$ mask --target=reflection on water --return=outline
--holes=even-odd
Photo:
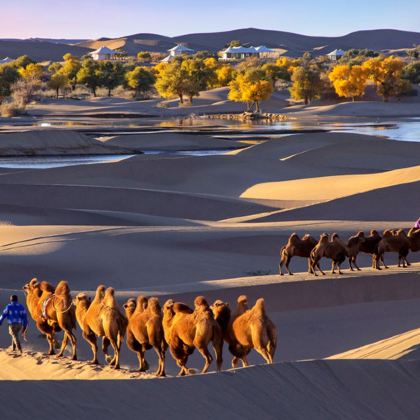
[[[0,168],[21,169],[45,169],[81,165],[115,162],[118,162],[129,158],[135,155],[99,155],[97,156],[59,156],[37,157],[12,157],[0,158]]]
[[[98,164],[103,163],[120,162],[136,155],[109,155],[79,156],[56,156],[34,157],[30,156],[20,157],[10,157],[0,158],[0,168],[15,169],[44,169],[83,165]],[[152,150],[143,152],[146,155],[161,155],[184,156],[200,157],[205,156],[214,156],[226,154],[229,150],[205,150],[183,151],[172,151]]]

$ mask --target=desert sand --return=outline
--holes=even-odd
[[[21,286],[33,277],[51,281],[68,280],[74,293],[81,291],[91,293],[100,282],[115,287],[120,304],[139,293],[159,296],[161,302],[170,297],[191,304],[195,295],[204,294],[210,302],[220,297],[233,305],[237,296],[246,293],[252,303],[262,295],[266,300],[268,313],[279,329],[279,345],[273,366],[263,366],[261,357],[253,353],[250,368],[230,370],[230,357],[225,347],[223,373],[198,374],[176,379],[177,368],[168,353],[168,379],[158,379],[135,372],[136,356],[123,346],[121,371],[89,366],[90,351],[78,332],[80,361],[72,363],[67,357],[60,361],[44,356],[47,344],[31,324],[23,358],[12,357],[7,350],[0,351],[0,395],[1,419],[22,419],[39,410],[38,401],[49,395],[42,413],[44,417],[88,419],[95,415],[118,418],[137,415],[149,418],[192,416],[242,418],[410,418],[417,417],[420,372],[417,331],[420,326],[420,254],[410,254],[411,268],[396,269],[396,254],[385,254],[391,270],[371,271],[369,255],[358,257],[363,271],[351,274],[344,263],[345,275],[315,278],[305,274],[306,260],[295,257],[291,264],[296,276],[278,276],[279,249],[291,232],[318,234],[337,232],[345,238],[359,230],[411,227],[419,215],[419,187],[420,143],[401,142],[359,134],[311,132],[282,136],[267,134],[265,139],[249,144],[227,132],[223,140],[212,134],[186,134],[170,131],[145,134],[108,134],[99,141],[96,135],[83,136],[102,145],[140,150],[195,150],[236,148],[235,153],[215,156],[139,155],[122,161],[60,168],[0,170],[0,304],[5,304],[10,294],[17,291],[22,300]],[[48,130],[37,130],[37,136],[47,148],[59,149],[65,143]],[[0,329],[0,345],[4,348],[10,344],[5,326]],[[196,353],[189,364],[198,371],[202,366],[202,359]],[[25,132],[13,140],[21,147],[27,147]],[[156,368],[156,357],[149,355],[152,369]]]

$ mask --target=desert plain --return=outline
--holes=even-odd
[[[138,373],[136,356],[123,345],[120,371],[112,370],[101,357],[102,366],[89,365],[90,350],[78,331],[79,362],[45,356],[47,344],[31,322],[21,358],[8,352],[9,338],[3,325],[0,334],[0,418],[26,418],[33,408],[42,406],[43,418],[90,419],[94,415],[111,417],[176,418],[352,418],[413,418],[418,417],[420,384],[420,253],[410,253],[410,268],[397,268],[397,254],[385,254],[389,270],[373,271],[368,254],[358,256],[362,271],[352,272],[343,264],[344,274],[315,277],[306,273],[306,259],[294,258],[291,264],[295,276],[278,275],[279,251],[291,233],[318,235],[335,232],[345,239],[360,230],[411,228],[420,215],[420,102],[391,103],[365,102],[285,109],[286,123],[265,126],[186,117],[194,113],[237,112],[236,105],[226,100],[226,90],[218,89],[204,93],[191,108],[156,108],[152,100],[136,103],[114,98],[83,101],[58,108],[54,101],[31,107],[26,121],[4,120],[0,134],[0,304],[6,305],[9,295],[16,292],[23,301],[22,285],[34,277],[55,283],[65,278],[74,294],[82,291],[92,294],[99,283],[116,288],[119,304],[136,295],[157,296],[162,304],[168,297],[191,305],[196,295],[204,295],[210,303],[221,298],[234,307],[238,295],[246,294],[252,305],[259,296],[265,298],[267,313],[278,328],[278,346],[273,365],[265,365],[259,354],[251,353],[249,368],[230,369],[230,355],[225,345],[223,371],[217,374],[214,362],[208,374],[199,374],[203,359],[195,353],[188,364],[197,373],[180,378],[172,357],[167,353],[167,377],[156,379],[152,373]],[[392,132],[402,125],[417,134],[417,141],[396,140]],[[274,95],[264,108],[278,109],[284,99]],[[158,360],[152,351],[147,355],[153,373]],[[97,162],[75,161],[74,157],[97,156]],[[34,165],[21,163],[30,150]],[[73,160],[72,165],[59,163],[63,156]]]

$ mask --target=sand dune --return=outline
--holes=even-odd
[[[420,181],[420,166],[402,169],[374,174],[350,175],[342,175],[330,177],[309,178],[282,182],[261,184],[253,186],[244,192],[241,196],[242,198],[269,199],[279,200],[286,197],[290,200],[329,200],[354,194],[413,182]]]
[[[15,156],[22,155],[26,156],[47,155],[66,155],[107,154],[130,153],[129,149],[123,147],[104,144],[81,133],[64,130],[36,130],[0,133],[0,156]]]

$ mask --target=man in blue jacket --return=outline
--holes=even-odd
[[[13,351],[17,351],[22,355],[22,350],[19,336],[21,332],[26,341],[26,333],[28,322],[27,313],[25,307],[18,302],[18,298],[15,294],[10,297],[10,303],[6,307],[0,317],[0,326],[5,319],[9,320],[8,321],[9,329],[9,333],[12,338],[12,345]]]

